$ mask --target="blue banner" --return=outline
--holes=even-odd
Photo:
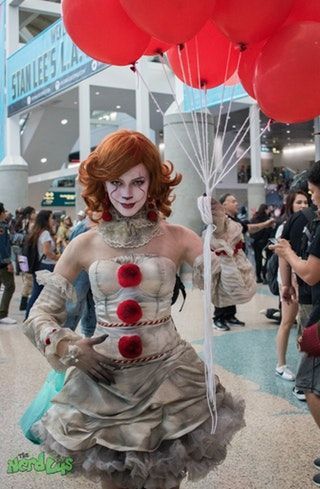
[[[3,160],[6,154],[6,149],[5,151],[6,143],[5,139],[6,137],[6,107],[5,84],[5,69],[6,63],[5,40],[5,29],[6,7],[6,0],[0,0],[0,162]]]
[[[7,59],[7,103],[9,116],[25,108],[36,104],[78,83],[82,80],[104,69],[108,66],[87,56],[72,42],[65,29],[61,18]]]
[[[206,101],[206,107],[210,107],[220,105],[222,101],[227,102],[248,96],[247,92],[244,89],[241,84],[238,84],[234,86],[225,86],[221,85],[215,88],[207,90]],[[203,107],[205,98],[202,90],[193,89],[185,85],[184,86],[184,109],[187,113],[193,110],[200,110],[205,107]]]

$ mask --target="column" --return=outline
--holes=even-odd
[[[91,117],[90,108],[90,84],[86,81],[79,84],[79,104],[78,102],[79,110],[79,149],[80,161],[86,160],[91,151],[91,130],[90,121]],[[76,212],[84,209],[85,203],[81,196],[81,186],[76,178]]]
[[[172,207],[173,211],[170,222],[184,225],[194,230],[200,236],[204,228],[197,206],[197,198],[204,193],[205,187],[199,176],[183,150],[183,147],[196,163],[195,152],[188,136],[187,129],[194,147],[198,153],[198,149],[195,127],[190,113],[183,113],[183,121],[180,114],[171,114],[165,114],[164,121],[164,130],[165,158],[173,162],[175,170],[183,175],[182,181],[174,190],[176,197]],[[210,162],[213,148],[214,130],[213,120],[212,116],[207,115],[208,118],[207,127],[208,154]],[[195,114],[200,135],[203,134],[203,129],[204,115]]]
[[[137,75],[136,80],[136,130],[142,133],[150,139],[150,111],[149,96],[149,92],[147,88],[141,79]],[[139,61],[139,71],[144,79],[145,76],[146,66],[147,61],[142,58]]]
[[[11,118],[6,118],[6,112],[3,113],[5,130],[4,147],[2,150],[4,157],[0,164],[0,191],[1,201],[9,211],[13,212],[19,207],[25,207],[28,203],[28,165],[22,157],[21,152],[20,136],[19,115],[12,116]],[[17,49],[19,41],[19,12],[18,7],[13,7],[7,4],[6,9],[6,57]],[[1,3],[1,15],[5,15],[3,9],[6,3]]]
[[[254,210],[258,208],[260,204],[265,203],[266,196],[265,193],[265,183],[262,177],[261,168],[261,152],[260,129],[259,109],[257,104],[252,104],[249,109],[250,121],[250,140],[251,148],[250,152],[251,160],[251,177],[248,183],[248,214],[250,218]]]

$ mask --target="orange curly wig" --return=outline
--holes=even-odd
[[[149,173],[150,177],[150,183],[148,195],[155,200],[156,205],[158,209],[164,216],[168,217],[171,213],[171,205],[174,199],[171,194],[174,186],[178,185],[183,177],[177,173],[173,176],[173,166],[171,162],[162,163],[159,151],[155,145],[145,136],[141,133],[135,131],[123,130],[119,130],[109,135],[99,143],[95,150],[91,153],[87,159],[82,162],[79,168],[79,181],[83,187],[82,195],[90,211],[101,211],[103,203],[105,199],[105,182],[114,180],[118,178],[128,170],[141,163],[145,166]]]

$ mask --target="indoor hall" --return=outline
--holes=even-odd
[[[276,355],[275,348],[275,338],[278,326],[259,312],[267,307],[276,307],[277,298],[270,294],[266,285],[259,285],[255,297],[247,304],[238,306],[238,317],[247,323],[245,327],[234,326],[228,333],[214,332],[214,344],[216,372],[224,386],[233,393],[243,396],[246,402],[246,427],[234,437],[225,462],[205,479],[195,483],[183,482],[182,489],[202,489],[216,487],[220,489],[306,489],[313,487],[312,478],[316,471],[312,461],[319,456],[319,437],[317,429],[305,403],[297,400],[292,394],[293,384],[275,376]],[[74,479],[67,475],[27,472],[7,473],[8,462],[17,457],[39,457],[41,449],[24,438],[18,424],[20,417],[41,386],[50,368],[48,363],[23,335],[21,329],[23,313],[18,311],[21,285],[21,277],[16,277],[16,288],[11,307],[11,316],[18,320],[18,326],[0,326],[0,355],[2,386],[0,406],[2,430],[0,487],[4,489],[53,489],[59,487],[66,489],[93,489],[101,486],[81,478]],[[174,320],[180,334],[193,345],[201,357],[202,353],[203,334],[201,325],[202,307],[202,293],[188,286],[185,305],[180,313],[181,297],[174,307]],[[299,357],[295,347],[296,330],[292,329],[288,352],[288,364],[295,372],[298,365]]]

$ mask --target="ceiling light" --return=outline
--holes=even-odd
[[[288,130],[286,132],[287,134],[291,134],[289,133],[292,131]]]
[[[68,123],[68,119],[62,119],[61,122],[62,125],[66,125]]]
[[[47,158],[43,157],[43,159],[42,157],[40,161],[42,162],[40,163],[46,163],[47,162]]]
[[[236,129],[236,125],[232,125],[232,128],[235,129]]]
[[[74,104],[77,105],[78,103],[78,101],[74,101]]]
[[[313,144],[307,144],[303,145],[297,145],[290,148],[289,149],[285,148],[284,147],[283,152],[284,154],[293,153],[297,153],[299,152],[315,150],[315,145]]]
[[[95,95],[100,95],[100,93],[101,92],[97,91],[96,90]]]
[[[160,110],[161,109],[156,109],[156,113],[157,111],[159,114]]]
[[[116,108],[117,109],[121,109],[121,105],[117,105]]]

